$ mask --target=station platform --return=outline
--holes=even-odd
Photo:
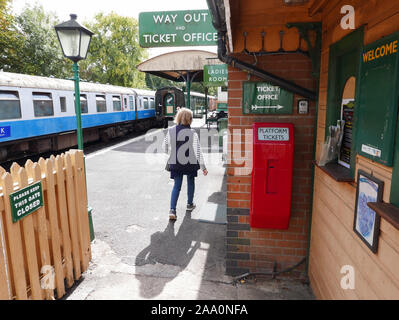
[[[92,242],[92,261],[80,284],[67,296],[67,300],[140,300],[144,299],[167,300],[260,300],[287,299],[314,299],[307,285],[289,280],[276,280],[265,278],[236,283],[233,278],[225,275],[226,197],[226,171],[217,137],[213,140],[216,147],[209,146],[207,142],[201,140],[206,164],[209,174],[205,178],[200,171],[196,180],[195,202],[198,206],[192,213],[186,212],[187,192],[186,180],[184,179],[177,210],[177,222],[170,222],[168,217],[171,191],[174,184],[165,168],[166,155],[159,153],[152,153],[147,150],[153,142],[152,137],[163,135],[163,129],[158,129],[147,134],[86,156],[86,163],[89,205],[93,208],[93,221],[96,239]],[[192,126],[198,130],[207,130],[205,120],[195,119]]]

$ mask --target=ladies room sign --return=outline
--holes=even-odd
[[[287,91],[277,86],[274,86],[268,83],[262,82],[245,82],[243,85],[243,114],[293,114],[293,93]]]

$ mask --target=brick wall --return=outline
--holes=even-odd
[[[228,141],[229,163],[227,169],[227,249],[226,272],[230,275],[238,275],[248,272],[270,272],[275,262],[279,271],[295,264],[307,255],[308,233],[308,222],[311,205],[311,188],[314,136],[315,102],[310,101],[309,115],[298,115],[297,110],[297,101],[303,97],[294,95],[294,111],[292,115],[242,115],[242,84],[246,81],[262,81],[254,77],[248,77],[247,73],[229,66],[228,100],[229,130],[234,136]],[[248,146],[252,146],[252,126],[253,122],[286,122],[293,123],[295,127],[295,148],[293,178],[292,203],[290,225],[288,230],[276,230],[254,229],[249,226],[251,183],[252,151]],[[299,54],[288,55],[268,56],[258,58],[257,66],[280,77],[294,82],[311,90],[315,90],[316,82],[311,75],[311,59]],[[299,278],[304,278],[304,264],[287,276]],[[243,61],[254,62],[247,56],[236,56]]]

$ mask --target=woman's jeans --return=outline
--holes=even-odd
[[[176,210],[177,203],[180,193],[183,180],[183,175],[181,174],[176,174],[174,177],[174,187],[172,191],[171,200],[171,209]],[[187,186],[188,204],[193,204],[194,193],[195,189],[195,177],[191,175],[187,175]]]

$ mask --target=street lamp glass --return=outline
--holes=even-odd
[[[75,62],[86,58],[91,39],[93,33],[89,30],[83,26],[79,24],[76,20],[77,16],[71,13],[71,19],[68,21],[60,24],[55,27],[56,32],[65,57],[69,58]]]
[[[63,52],[66,57],[76,57],[80,56],[79,47],[80,47],[79,42],[80,44],[80,31],[76,30],[59,30],[58,33],[59,41],[60,41]]]

